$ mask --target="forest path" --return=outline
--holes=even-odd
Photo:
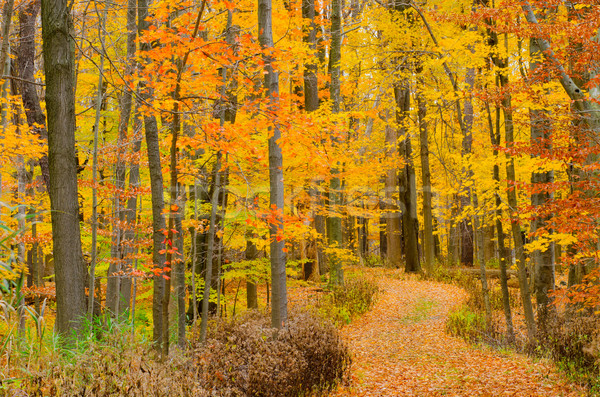
[[[449,311],[466,297],[464,292],[456,286],[422,280],[394,272],[387,271],[376,278],[382,291],[374,308],[342,329],[343,336],[350,347],[353,357],[351,385],[339,388],[333,395],[340,396],[579,396],[587,395],[578,386],[569,383],[550,363],[535,361],[523,355],[495,350],[485,346],[475,346],[445,333],[445,324]]]

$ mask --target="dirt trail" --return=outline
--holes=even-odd
[[[378,282],[383,290],[374,309],[344,328],[341,333],[348,342],[353,355],[352,384],[339,389],[335,395],[340,396],[560,396],[586,396],[585,392],[577,386],[570,384],[548,362],[537,362],[523,355],[470,345],[461,339],[449,336],[444,332],[445,322],[451,308],[464,300],[464,293],[456,286],[407,278],[403,279],[393,278],[389,276],[378,277]]]

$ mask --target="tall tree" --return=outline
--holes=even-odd
[[[429,151],[428,125],[426,120],[427,114],[427,105],[421,93],[417,93],[417,99],[420,145],[420,153],[422,178],[423,202],[423,252],[425,269],[430,273],[434,270],[435,252],[433,229],[432,198],[432,187],[430,166]]]
[[[410,110],[410,91],[408,79],[394,85],[394,92],[396,104],[396,121],[400,139],[399,146],[399,152],[404,161],[404,165],[400,168],[399,177],[399,188],[400,208],[402,212],[402,229],[404,238],[405,272],[419,272],[421,268],[419,255],[418,238],[419,231],[417,211],[416,176],[412,156],[412,150],[411,135],[407,129],[408,113]]]
[[[555,260],[554,255],[554,243],[550,241],[543,248],[533,251],[531,257],[534,266],[535,290],[538,325],[540,332],[545,333],[547,329],[547,321],[550,299],[548,294],[554,287]],[[550,153],[552,147],[552,125],[548,111],[531,108],[530,113],[531,122],[530,133],[534,156],[539,158],[542,152]],[[552,171],[542,169],[532,172],[531,181],[534,191],[531,195],[531,205],[541,210],[551,200],[551,194],[543,187],[554,182],[554,175]],[[530,39],[530,80],[540,79],[540,75],[544,74],[542,61],[543,57],[539,45],[535,39]],[[531,223],[531,233],[534,241],[540,238],[535,235],[539,230],[547,228],[548,217],[537,213]],[[547,78],[541,77],[541,83],[547,82]]]
[[[527,328],[527,336],[530,343],[534,342],[536,333],[536,329],[529,285],[527,278],[526,259],[523,237],[517,212],[518,206],[517,196],[516,177],[514,158],[508,151],[506,154],[506,169],[508,189],[507,190],[507,199],[511,222],[511,229],[513,237],[515,257],[517,264],[520,291]],[[512,99],[509,84],[509,78],[507,72],[508,60],[505,58],[495,58],[498,68],[503,71],[498,73],[498,77],[500,82],[500,86],[503,90],[501,102],[504,118],[505,140],[507,147],[511,148],[514,144],[514,128],[512,104]],[[505,35],[505,46],[507,46],[507,39]]]
[[[395,267],[400,266],[402,258],[402,233],[401,228],[402,224],[401,220],[402,214],[398,206],[398,202],[397,197],[399,177],[397,168],[387,169],[385,176],[385,203],[386,247],[386,262]],[[398,149],[398,130],[391,125],[385,125],[385,137],[386,151],[390,157],[394,156]]]
[[[145,112],[144,120],[151,188],[153,239],[153,263],[160,271],[154,275],[153,300],[153,340],[157,349],[163,345],[163,316],[162,307],[165,282],[162,272],[165,262],[164,237],[163,233],[166,227],[164,215],[164,201],[163,182],[157,121],[154,116]],[[148,7],[148,0],[138,0],[138,32],[141,37],[149,29],[150,25]],[[139,82],[140,100],[147,101],[152,98],[152,90],[145,82]],[[152,48],[151,43],[142,40],[140,47],[141,52],[148,51]]]
[[[80,329],[82,318],[85,314],[84,282],[85,276],[81,247],[77,176],[77,163],[75,149],[75,122],[73,45],[71,32],[72,26],[70,3],[66,0],[42,0],[42,29],[44,66],[46,85],[46,103],[48,126],[49,193],[51,206],[52,232],[56,288],[57,309],[56,326],[58,332],[66,336]]]
[[[131,283],[131,277],[112,276],[122,270],[127,270],[125,264],[125,236],[126,232],[121,225],[126,218],[126,214],[132,209],[122,207],[122,194],[125,188],[126,166],[126,160],[124,153],[128,137],[129,123],[132,111],[133,88],[128,80],[133,76],[135,69],[135,61],[137,29],[137,0],[128,0],[127,7],[127,30],[125,78],[126,79],[120,102],[120,112],[118,129],[117,158],[115,166],[114,180],[116,191],[113,205],[116,221],[113,225],[113,233],[111,251],[111,262],[109,267],[107,283],[107,306],[113,314],[123,314],[129,306]],[[136,210],[134,201],[133,210]]]
[[[278,107],[279,80],[278,74],[273,67],[273,57],[265,52],[274,48],[272,30],[272,0],[258,0],[258,19],[259,41],[265,54],[263,55],[264,65],[264,85],[268,98],[268,113],[272,123],[268,140],[269,166],[270,207],[274,214],[269,228],[270,242],[271,277],[272,288],[271,311],[272,327],[281,328],[287,321],[286,259],[284,250],[285,242],[283,235],[284,188],[283,175],[283,158],[281,148],[278,141],[281,137],[281,132],[276,119],[276,114]]]
[[[341,8],[341,0],[332,0],[331,9],[331,41],[329,63],[329,72],[331,80],[330,87],[330,96],[332,103],[332,113],[336,114],[340,112],[341,97],[340,88],[342,30],[341,21],[342,17]],[[327,234],[329,246],[338,248],[342,248],[342,219],[340,214],[342,201],[342,187],[339,175],[339,164],[332,166],[328,198],[329,208],[329,213],[327,217]],[[343,284],[343,273],[341,261],[338,255],[329,255],[330,275],[330,283],[337,285]],[[339,138],[333,137],[334,144],[339,145]]]

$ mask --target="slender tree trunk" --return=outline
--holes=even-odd
[[[3,17],[1,23],[2,41],[0,44],[0,74],[6,77],[1,79],[2,83],[0,87],[1,92],[0,97],[3,99],[0,102],[0,121],[4,127],[8,122],[7,108],[5,100],[8,97],[10,81],[8,77],[11,73],[10,68],[9,47],[10,47],[9,39],[14,5],[14,0],[6,0],[2,10]]]
[[[554,242],[548,242],[545,248],[534,251],[531,258],[534,266],[535,290],[537,306],[538,325],[542,333],[546,333],[546,327],[550,301],[548,292],[554,288],[554,270],[555,266],[554,253]],[[532,145],[548,153],[552,150],[551,143],[552,136],[551,131],[552,126],[546,111],[542,110],[530,109],[531,121],[531,141]],[[531,39],[530,44],[530,75],[535,76],[541,66],[538,60],[542,54],[536,40]],[[553,171],[534,172],[531,177],[533,188],[537,185],[551,184],[554,180]],[[531,203],[534,208],[543,207],[551,198],[550,192],[542,190],[531,195]],[[547,217],[537,214],[531,223],[531,232],[534,240],[539,238],[534,235],[539,229],[547,227]]]
[[[319,108],[317,68],[316,59],[311,59],[305,64],[304,79],[304,107],[307,113],[313,112]],[[317,33],[316,26],[314,21],[315,17],[315,9],[314,0],[302,0],[302,17],[310,24],[304,31],[303,41],[308,44],[311,51],[316,51],[316,47]]]
[[[212,282],[212,275],[214,255],[214,251],[216,228],[216,220],[218,207],[221,171],[220,173],[222,155],[221,151],[218,151],[214,171],[214,187],[211,199],[211,208],[208,238],[208,242],[206,259],[205,282],[203,294],[201,324],[200,337],[201,344],[205,342],[207,330],[210,293]]]
[[[192,266],[191,289],[192,287],[191,306],[192,326],[195,326],[198,317],[198,313],[196,283],[198,253],[198,240],[197,235],[198,225],[195,225],[191,234],[192,242],[191,241],[192,249]],[[197,178],[195,178],[193,187],[194,215],[194,221],[198,222],[198,191],[197,184],[198,186]],[[190,314],[188,308],[188,317]],[[191,191],[189,195],[192,195]]]
[[[153,342],[159,351],[163,344],[163,323],[162,302],[165,289],[165,280],[162,273],[165,261],[163,237],[163,232],[166,228],[164,214],[164,202],[163,183],[157,122],[155,117],[150,115],[144,115],[144,119],[151,187],[153,238],[153,265],[162,271],[154,276],[153,299]],[[138,32],[141,37],[149,28],[150,24],[148,20],[148,0],[138,0]],[[141,100],[146,101],[152,99],[152,90],[142,81],[139,86]],[[142,52],[151,50],[150,43],[140,42],[140,49]]]
[[[317,59],[309,58],[309,61],[305,64],[304,79],[304,108],[307,113],[313,112],[319,108],[318,83],[317,71],[318,72]],[[317,51],[317,30],[315,22],[315,7],[314,0],[303,0],[302,5],[302,16],[310,25],[304,30],[303,41],[308,44],[311,51]],[[313,215],[315,229],[319,236],[326,236],[326,223],[325,219],[318,209],[322,204],[321,194],[318,189],[319,180],[313,180],[311,184],[317,187],[309,186],[309,194],[311,197],[311,208]],[[313,266],[313,273],[317,276],[326,272],[326,260],[321,241],[317,238],[315,241],[316,266]],[[315,53],[315,58],[319,55]]]
[[[423,242],[424,262],[426,270],[430,273],[434,270],[435,254],[435,248],[433,230],[432,199],[432,191],[430,167],[429,155],[428,126],[426,119],[427,109],[425,101],[420,94],[417,95],[418,113],[420,140],[420,150],[423,196]]]
[[[287,322],[286,260],[284,249],[286,244],[283,235],[284,188],[283,177],[283,156],[278,141],[281,137],[281,132],[276,119],[274,119],[268,144],[269,159],[270,207],[274,212],[275,221],[270,224],[270,242],[272,295],[272,326],[279,329]],[[273,68],[273,58],[263,54],[264,66],[264,86],[267,91],[269,101],[268,110],[271,117],[277,117],[279,82],[277,73]],[[258,17],[259,41],[264,51],[273,47],[271,0],[258,0]]]
[[[79,332],[81,322],[86,310],[85,305],[84,288],[85,272],[83,263],[79,222],[79,210],[77,182],[77,166],[75,148],[74,70],[71,33],[72,24],[70,11],[67,0],[42,0],[42,27],[44,66],[46,82],[46,104],[48,124],[49,150],[50,195],[57,307],[56,330],[65,337],[70,337],[73,331]]]
[[[479,264],[481,281],[486,323],[486,328],[488,331],[492,331],[492,310],[490,300],[489,292],[486,269],[486,263],[484,258],[483,245],[483,235],[480,223],[480,218],[478,214],[473,215],[474,236],[476,239],[477,253],[477,257]],[[478,198],[476,193],[472,192],[471,197],[474,209],[478,207]]]
[[[132,284],[129,278],[116,277],[112,275],[121,270],[126,270],[124,264],[124,236],[125,232],[121,226],[126,217],[126,212],[130,211],[130,208],[122,208],[122,200],[121,196],[125,188],[126,162],[123,155],[128,136],[129,121],[131,116],[133,91],[128,80],[133,76],[135,69],[135,62],[137,27],[136,19],[137,15],[137,0],[128,0],[127,7],[127,32],[126,59],[126,68],[124,73],[126,81],[120,103],[120,114],[118,130],[117,155],[114,177],[114,181],[116,189],[114,201],[114,214],[113,231],[111,251],[111,261],[109,266],[107,282],[107,307],[114,314],[124,314],[129,306],[129,299],[125,299],[125,295],[130,295],[124,291]]]
[[[331,41],[329,63],[329,72],[331,80],[330,87],[330,95],[332,102],[332,113],[336,114],[339,113],[341,100],[340,92],[341,56],[341,33],[342,29],[341,24],[341,0],[332,0],[331,19]],[[339,163],[331,167],[331,176],[328,199],[329,205],[329,213],[327,217],[327,231],[328,243],[330,247],[343,248],[342,233],[342,220],[341,215],[342,195],[342,191],[341,181],[339,177]],[[330,283],[334,285],[343,285],[343,271],[341,261],[338,255],[329,255],[330,273]],[[339,140],[335,136],[332,140],[335,146],[339,145]]]
[[[246,278],[247,298],[247,309],[258,309],[257,285],[255,280],[247,279]],[[252,232],[247,232],[246,237],[246,242],[245,259],[248,261],[252,261],[258,258],[258,250],[256,246],[252,240],[255,236]]]
[[[508,278],[507,269],[509,265],[510,257],[510,253],[509,249],[506,245],[502,221],[503,216],[502,205],[502,200],[500,194],[500,177],[499,154],[498,148],[501,142],[501,116],[500,107],[496,104],[495,113],[495,129],[489,104],[486,102],[486,110],[491,144],[493,148],[494,163],[493,170],[493,178],[495,185],[495,209],[494,213],[495,223],[494,221],[498,245],[498,257],[500,272],[500,280],[503,304],[503,308],[507,330],[508,343],[515,343],[515,336],[510,303],[510,296],[508,288]],[[491,28],[488,32],[488,41],[491,46],[499,46],[498,35]],[[496,74],[496,86],[500,87],[500,77]],[[493,60],[496,65],[500,60]]]
[[[128,225],[123,235],[122,242],[123,247],[122,254],[124,260],[123,264],[126,272],[130,272],[133,266],[133,261],[131,257],[138,249],[134,247],[136,236],[137,208],[138,196],[135,192],[127,201],[126,216],[126,224]],[[132,152],[135,156],[131,161],[129,168],[129,187],[130,191],[136,192],[140,186],[139,154],[141,149],[142,139],[141,133],[142,125],[141,115],[138,113],[139,103],[135,111],[133,130],[133,143]],[[121,285],[121,301],[119,305],[119,314],[124,315],[126,310],[129,308],[132,294],[132,276],[123,278]],[[134,302],[131,302],[132,308]]]
[[[174,265],[175,294],[177,301],[178,347],[183,350],[186,346],[186,311],[185,302],[186,292],[185,269],[185,262],[183,258],[179,257]],[[175,219],[175,228],[177,232],[176,244],[174,244],[181,256],[184,250],[183,237],[183,227],[182,222],[184,217],[186,198],[184,185],[180,184],[178,186],[179,191],[177,204],[178,210]]]
[[[473,203],[472,196],[473,173],[471,167],[469,159],[472,153],[472,141],[473,143],[472,129],[474,113],[471,99],[467,98],[464,103],[464,120],[462,130],[463,135],[461,156],[466,163],[462,170],[464,180],[468,186],[460,193],[459,198],[461,212]],[[461,245],[460,256],[462,265],[467,266],[473,266],[474,258],[474,233],[472,220],[470,215],[466,215],[459,225]],[[468,68],[466,74],[465,82],[471,91],[473,89],[475,77],[475,70],[472,68]]]
[[[402,232],[401,230],[402,224],[401,220],[402,214],[398,205],[397,198],[399,176],[397,167],[386,171],[385,178],[385,200],[386,248],[386,262],[393,267],[399,267],[402,259]],[[385,135],[386,151],[388,156],[393,156],[398,149],[398,140],[397,129],[390,125],[386,125],[385,130]]]
[[[508,153],[506,153],[507,162],[506,167],[508,189],[507,192],[507,200],[509,207],[511,223],[518,273],[521,297],[527,328],[529,342],[533,343],[535,339],[536,329],[532,303],[527,278],[526,259],[524,250],[524,246],[519,219],[517,213],[518,207],[516,187],[516,177],[514,163],[514,158]],[[505,91],[502,101],[502,106],[504,115],[505,133],[505,139],[507,147],[511,148],[514,142],[514,130],[511,99],[510,92]],[[509,89],[509,83],[507,74],[499,74],[501,88],[505,90]],[[507,62],[503,59],[500,66],[505,67]]]
[[[97,195],[97,189],[98,181],[97,177],[98,169],[98,150],[99,128],[102,108],[104,89],[103,75],[104,73],[104,53],[102,52],[100,56],[98,82],[96,100],[96,110],[94,126],[93,160],[92,167],[92,214],[91,221],[92,237],[90,273],[89,278],[90,282],[89,287],[90,292],[95,290],[95,271],[97,260],[97,241],[98,219],[97,208],[98,204]],[[104,13],[98,27],[98,37],[101,43],[101,47],[104,48],[104,28],[108,7],[105,3]],[[91,328],[93,324],[92,320],[94,305],[94,294],[90,293],[88,299],[88,315]],[[116,315],[118,308],[116,307],[118,300],[118,295],[113,299],[107,293],[107,305],[112,302],[115,307],[108,306],[112,315]],[[118,278],[113,278],[113,282],[119,283]],[[109,282],[111,280],[109,271]]]

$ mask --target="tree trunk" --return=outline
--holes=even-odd
[[[205,343],[206,338],[208,319],[210,294],[212,283],[213,272],[214,250],[216,230],[216,221],[219,199],[218,201],[219,195],[221,172],[220,173],[222,155],[221,151],[218,151],[214,170],[214,187],[211,198],[211,210],[208,237],[206,261],[205,280],[203,295],[202,306],[201,322],[200,339],[201,343]]]
[[[550,299],[547,293],[554,288],[554,272],[555,268],[554,253],[554,243],[549,241],[544,249],[536,250],[531,255],[534,267],[535,291],[537,306],[538,325],[542,334],[546,332],[546,328]],[[552,135],[551,131],[552,125],[547,112],[543,110],[530,109],[531,123],[531,145],[547,153],[551,152],[552,148],[551,143]],[[536,73],[541,66],[538,60],[542,54],[536,40],[530,39],[530,76],[536,77]],[[539,184],[551,184],[554,180],[553,171],[534,172],[531,177],[531,182],[534,188]],[[551,194],[546,190],[531,194],[531,203],[534,208],[541,208],[552,199]],[[541,228],[546,228],[547,217],[537,214],[531,223],[531,231],[534,241],[539,238],[534,235]],[[540,157],[540,153],[534,157]],[[547,78],[541,81],[546,82]]]
[[[0,96],[2,99],[0,102],[0,120],[4,128],[8,123],[8,118],[6,102],[9,92],[10,79],[7,78],[11,75],[10,66],[9,49],[10,45],[9,40],[14,4],[14,0],[6,0],[2,10],[3,17],[1,23],[2,42],[0,44],[0,75],[7,76],[7,77],[1,79],[2,83],[0,87],[1,92]]]
[[[186,292],[185,269],[185,263],[183,258],[179,257],[174,266],[175,295],[177,300],[177,313],[178,335],[177,344],[180,349],[186,348],[186,311],[185,302]],[[175,217],[175,228],[177,232],[176,244],[174,244],[181,256],[184,252],[183,233],[183,227],[182,222],[184,217],[186,198],[184,185],[178,184],[178,200],[176,204],[178,207],[178,211]]]
[[[71,337],[74,330],[77,334],[81,326],[81,320],[85,314],[84,280],[85,276],[81,247],[75,141],[74,70],[71,33],[72,23],[67,0],[42,0],[42,27],[44,66],[46,83],[46,104],[48,124],[48,151],[50,186],[49,192],[51,207],[52,231],[57,303],[56,330],[65,337]]]
[[[36,22],[40,7],[40,0],[31,0],[19,14],[20,30],[19,35],[20,39],[16,62],[19,74],[22,80],[20,89],[23,105],[29,126],[34,131],[39,135],[42,140],[47,141],[48,137],[46,129],[46,118],[41,108],[36,86],[28,81],[34,81],[36,46],[35,42],[36,30]],[[49,175],[48,156],[45,154],[40,157],[39,162],[44,183],[47,190],[49,186]]]
[[[123,266],[126,272],[130,273],[133,266],[133,261],[131,257],[137,250],[134,246],[136,236],[137,208],[138,196],[136,192],[127,200],[126,217],[126,222],[128,226],[123,235],[122,242],[123,247],[122,254],[124,261]],[[141,117],[136,109],[133,128],[133,143],[132,152],[135,156],[131,161],[130,165],[129,180],[129,190],[135,192],[140,186],[140,175],[138,154],[140,153],[142,140],[141,134],[142,122]],[[133,302],[131,302],[132,290],[132,278],[130,276],[124,278],[121,283],[121,301],[119,305],[119,314],[124,315],[126,311],[130,306],[130,302],[133,309]]]
[[[307,113],[313,112],[319,108],[318,83],[317,71],[318,73],[317,59],[311,59],[305,64],[304,79],[304,108]],[[317,29],[314,21],[315,17],[315,7],[314,0],[303,0],[302,5],[302,17],[310,23],[304,32],[303,38],[303,42],[307,43],[311,51],[316,51],[317,47]],[[322,239],[326,234],[326,223],[325,219],[318,209],[322,206],[322,196],[318,189],[319,181],[314,179],[311,184],[317,185],[317,187],[309,186],[309,194],[311,197],[311,208],[313,215],[315,229]],[[323,248],[323,242],[316,238],[315,243],[316,266],[313,267],[313,273],[317,276],[324,274],[327,270],[325,254]]]
[[[133,92],[127,80],[133,75],[135,68],[135,62],[137,26],[136,20],[137,14],[136,0],[128,0],[127,7],[127,32],[126,59],[126,68],[124,74],[126,81],[120,103],[120,115],[118,129],[117,158],[115,168],[115,179],[114,218],[118,221],[113,223],[113,231],[111,251],[111,261],[109,266],[107,282],[107,307],[114,314],[124,314],[129,306],[129,299],[124,299],[126,294],[122,286],[126,289],[128,284],[130,289],[130,278],[127,283],[124,278],[111,276],[116,272],[124,269],[124,236],[126,232],[120,226],[126,217],[126,213],[132,210],[122,208],[122,200],[121,196],[125,188],[126,162],[123,154],[124,148],[127,143],[129,122],[132,109],[132,102]]]
[[[97,178],[98,170],[98,149],[99,129],[104,93],[104,83],[103,79],[104,71],[104,53],[100,55],[98,84],[97,89],[95,114],[93,147],[92,178],[92,205],[91,228],[92,235],[91,250],[91,259],[89,280],[89,291],[95,291],[95,271],[97,260],[97,241],[98,219],[97,208],[98,204],[97,195],[97,188],[98,182]],[[117,294],[114,298],[107,293],[107,306],[113,316],[117,315],[118,292],[111,288],[111,292]],[[105,3],[103,16],[98,25],[98,38],[104,48],[104,30],[107,13],[107,4]],[[94,305],[94,295],[89,293],[88,306],[88,315],[91,327],[93,323],[92,321]],[[118,285],[119,279],[114,277],[112,281]],[[114,307],[108,306],[109,303],[114,304]],[[109,281],[111,281],[109,270]]]
[[[258,309],[257,285],[256,280],[251,280],[247,278],[246,280],[247,296],[247,309]],[[254,237],[253,233],[246,233],[246,242],[245,259],[248,261],[252,261],[258,258],[258,250],[255,244],[251,239]]]
[[[270,207],[274,214],[274,220],[270,225],[270,241],[272,296],[272,327],[281,328],[287,321],[286,261],[284,249],[286,244],[283,235],[284,188],[283,177],[283,160],[281,148],[278,141],[281,137],[281,132],[277,123],[273,123],[271,130],[272,134],[268,140],[270,195]],[[271,117],[276,117],[278,102],[279,81],[277,72],[273,68],[273,58],[267,55],[263,55],[264,65],[264,86],[267,92],[269,102],[268,109]],[[259,40],[263,51],[273,47],[271,0],[258,0],[258,20]]]
[[[164,206],[163,184],[157,121],[154,116],[145,115],[144,119],[151,187],[152,213],[153,223],[153,265],[162,271],[165,261],[163,237],[166,226],[163,212]],[[153,341],[157,349],[161,349],[163,342],[163,323],[162,303],[165,286],[165,280],[161,271],[154,275],[153,298]],[[148,0],[138,0],[138,32],[141,37],[149,28],[150,24],[148,20]],[[141,99],[145,102],[152,99],[152,91],[142,81],[139,85]],[[150,51],[151,43],[140,42],[140,51]]]
[[[427,109],[425,101],[420,94],[417,96],[419,128],[420,136],[420,153],[422,178],[423,200],[423,244],[424,262],[426,270],[430,273],[434,271],[435,253],[435,248],[433,230],[432,199],[432,191],[430,167],[429,156],[428,129],[426,118]]]
[[[330,95],[332,103],[332,113],[335,114],[339,113],[341,100],[340,93],[340,78],[341,70],[340,66],[341,58],[341,0],[332,0],[331,11],[331,41],[329,63],[329,72],[331,80],[330,87]],[[327,238],[329,246],[340,249],[343,248],[341,208],[342,202],[342,190],[341,181],[339,177],[339,162],[331,167],[331,176],[328,199],[329,204],[327,220]],[[341,260],[338,254],[329,255],[330,275],[330,283],[333,285],[343,285],[343,272]],[[332,140],[334,145],[339,145],[339,140],[333,136]]]
[[[501,118],[500,107],[496,104],[495,113],[495,129],[489,104],[485,103],[491,144],[493,148],[494,163],[493,170],[493,179],[495,183],[495,207],[494,216],[495,220],[494,224],[497,236],[498,258],[500,273],[500,280],[503,304],[503,308],[507,330],[508,343],[515,343],[515,336],[510,303],[510,296],[508,288],[508,275],[507,269],[509,265],[510,257],[509,249],[506,245],[502,221],[503,214],[502,207],[502,200],[500,196],[500,177],[499,154],[498,148],[501,142]],[[488,41],[491,46],[499,46],[498,35],[491,29],[488,32]],[[496,86],[500,86],[500,77],[496,74]],[[495,64],[499,63],[499,60],[494,60]]]
[[[398,206],[397,200],[398,184],[398,170],[396,168],[386,170],[385,179],[385,199],[386,249],[386,262],[393,267],[399,267],[402,259],[402,233],[401,228],[402,224],[401,220],[402,214]],[[386,151],[388,156],[393,156],[398,148],[398,141],[397,130],[389,125],[385,125],[385,135]]]
[[[399,173],[399,187],[400,209],[402,212],[402,227],[404,239],[405,272],[419,272],[421,269],[418,244],[418,236],[419,230],[417,212],[416,179],[412,159],[412,151],[411,138],[406,125],[408,113],[410,109],[410,90],[406,82],[403,83],[394,85],[394,90],[396,105],[396,120],[398,128],[400,141],[399,149],[400,155],[404,160],[404,165]]]
[[[527,278],[526,259],[524,249],[524,244],[517,212],[518,208],[517,194],[515,185],[516,181],[514,162],[514,158],[507,152],[506,157],[507,161],[506,165],[507,181],[508,188],[507,193],[507,200],[509,208],[516,260],[517,264],[520,290],[528,336],[528,342],[533,343],[535,339],[536,330],[532,304]],[[502,106],[504,115],[505,135],[506,147],[511,148],[514,142],[514,129],[512,111],[511,97],[510,92],[506,91],[502,99]],[[501,88],[506,90],[509,83],[507,74],[499,74]],[[506,68],[507,60],[500,60],[499,67]]]
[[[467,164],[462,170],[464,181],[467,186],[460,194],[459,203],[462,211],[473,203],[472,197],[473,175],[469,161],[472,151],[472,144],[473,140],[472,129],[474,113],[471,99],[467,98],[464,102],[464,121],[462,125],[462,131],[463,135],[461,155]],[[464,219],[460,222],[460,236],[461,242],[460,261],[463,266],[472,266],[474,261],[474,233],[472,220],[470,214],[463,214]],[[472,68],[467,68],[465,82],[471,92],[474,86],[475,74],[475,70]]]

